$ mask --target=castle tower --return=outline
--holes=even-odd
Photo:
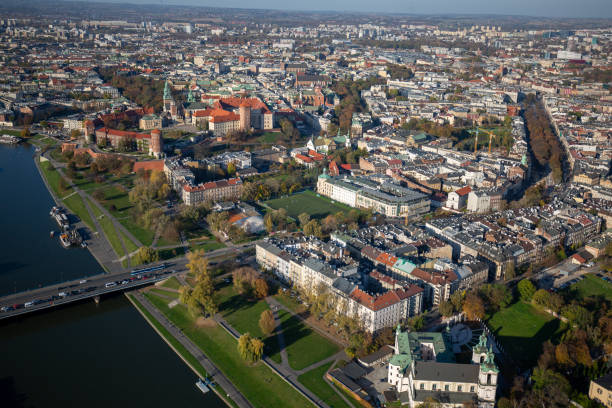
[[[95,126],[93,121],[91,120],[86,120],[84,123],[84,134],[85,138],[88,143],[95,143]]]
[[[151,132],[151,137],[149,147],[149,154],[150,154],[158,158],[162,156],[163,152],[163,140],[161,135],[161,131],[158,129],[153,129]]]
[[[251,127],[251,112],[250,107],[246,101],[244,101],[240,104],[239,108],[240,124],[240,130],[243,131],[248,131]]]

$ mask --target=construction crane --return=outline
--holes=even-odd
[[[497,136],[492,132],[484,129],[481,131],[489,135],[489,142],[488,151],[489,155],[491,153],[492,141],[495,136]],[[475,132],[474,151],[473,153],[475,157],[477,155],[478,137],[479,133],[481,130],[478,126]],[[470,133],[474,133],[473,131],[469,131]]]
[[[491,151],[492,141],[495,136],[496,136],[493,132],[482,129],[484,130],[482,131],[490,135],[489,141],[488,152],[490,155]]]

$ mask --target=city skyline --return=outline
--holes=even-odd
[[[520,0],[510,3],[494,3],[483,0],[467,0],[460,3],[447,0],[443,0],[434,4],[418,0],[403,1],[391,0],[382,0],[375,4],[364,0],[337,0],[332,2],[319,0],[312,1],[307,5],[303,3],[289,3],[276,0],[266,0],[255,2],[243,0],[228,0],[221,7],[218,3],[206,0],[132,0],[128,1],[116,0],[85,0],[89,2],[103,2],[125,4],[151,4],[230,8],[284,10],[289,11],[335,12],[379,13],[384,14],[394,13],[426,15],[507,15],[560,18],[612,18],[612,3],[604,0],[588,0],[580,2],[565,0],[558,1],[552,0],[541,0],[534,2],[526,0]]]

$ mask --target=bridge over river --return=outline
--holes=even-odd
[[[109,274],[101,274],[81,279],[48,286],[36,289],[8,295],[0,298],[0,320],[71,303],[90,298],[96,298],[102,295],[120,291],[130,290],[166,279],[182,271],[185,266],[165,263],[152,265],[131,271]]]

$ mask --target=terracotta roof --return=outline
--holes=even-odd
[[[164,167],[164,161],[162,160],[152,160],[150,161],[145,161],[135,162],[133,167],[133,171],[136,172],[142,169],[146,171],[150,170],[152,171],[154,170],[163,171]]]
[[[301,154],[297,154],[295,157],[295,158],[300,160],[306,163],[311,163],[314,161],[311,157],[305,156]]]
[[[183,190],[190,192],[197,191],[202,191],[211,189],[227,187],[227,186],[241,184],[241,181],[238,177],[233,179],[223,180],[207,182],[207,183],[200,184],[196,186],[190,185],[187,184],[183,185]]]
[[[350,297],[354,300],[373,311],[377,311],[393,305],[401,301],[424,290],[414,285],[413,285],[406,289],[396,289],[377,296],[373,296],[359,289],[355,289],[351,294]]]
[[[223,104],[233,108],[237,108],[241,106],[247,106],[253,109],[259,109],[263,111],[263,113],[270,113],[269,109],[263,102],[256,98],[243,98],[232,97],[228,98],[220,98],[219,101],[215,102],[215,105],[219,104],[219,108],[223,108]]]
[[[392,266],[397,262],[398,258],[392,255],[382,252],[375,260],[389,266]]]
[[[113,136],[127,137],[131,137],[137,139],[147,139],[151,137],[151,135],[149,134],[145,134],[136,132],[128,131],[122,131],[120,130],[103,127],[104,128],[97,129],[96,132],[100,132]]]
[[[471,188],[470,186],[466,186],[464,187],[459,189],[455,191],[459,196],[463,196],[468,194],[471,192]]]

